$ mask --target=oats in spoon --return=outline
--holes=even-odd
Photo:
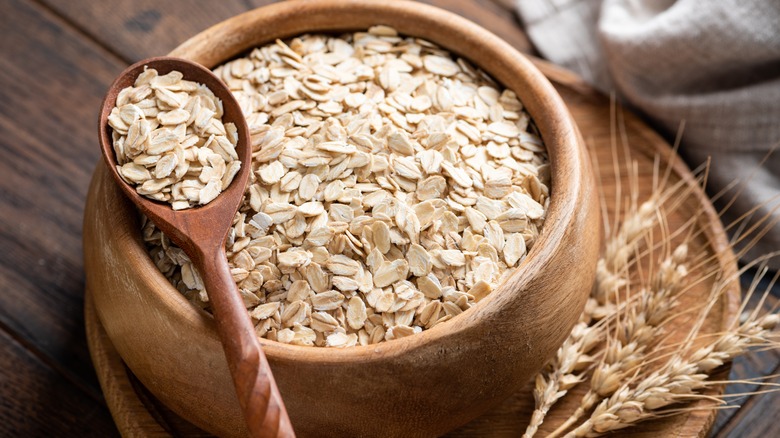
[[[204,85],[183,79],[182,72],[174,71],[160,76],[156,69],[145,69],[131,86],[122,90],[108,119],[109,124],[113,129],[112,139],[120,176],[128,183],[136,187],[138,193],[150,199],[170,203],[175,211],[209,203],[227,188],[240,169],[241,163],[235,150],[238,138],[235,124],[222,122],[223,111],[222,102]]]

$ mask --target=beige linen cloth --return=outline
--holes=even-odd
[[[772,220],[779,221],[780,197],[780,0],[516,0],[517,9],[531,39],[542,56],[576,72],[604,92],[616,92],[625,104],[645,114],[671,139],[685,121],[680,153],[693,168],[712,156],[709,193],[715,194],[736,179],[748,180],[736,203],[724,218],[724,224],[757,206],[765,205],[753,215],[754,220],[772,214]],[[774,223],[767,234],[745,260],[780,249],[780,224]],[[770,263],[775,270],[780,269],[780,256]],[[763,164],[758,165],[772,148],[778,148]]]

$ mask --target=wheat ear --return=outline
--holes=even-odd
[[[597,279],[581,321],[574,328],[545,369],[536,376],[534,391],[535,409],[523,437],[530,438],[534,436],[549,410],[572,387],[583,380],[583,371],[595,361],[589,353],[603,340],[604,324],[592,323],[593,319],[600,320],[614,308],[614,302],[609,299],[615,297],[617,291],[628,283],[627,273],[629,265],[643,236],[656,222],[657,198],[653,198],[628,212],[621,225],[607,241],[607,248],[597,264]]]
[[[552,438],[559,436],[572,426],[601,400],[612,395],[631,375],[645,361],[647,349],[662,336],[663,324],[671,315],[677,300],[677,295],[682,289],[687,270],[685,263],[688,247],[684,242],[661,263],[659,269],[649,287],[642,288],[625,309],[625,317],[619,322],[611,333],[601,357],[590,378],[590,388],[580,401],[580,405],[569,418],[547,437]]]
[[[725,332],[718,334],[715,340],[710,340],[708,335],[698,337],[693,335],[686,344],[695,345],[697,340],[706,340],[705,345],[700,347],[675,354],[659,369],[647,375],[634,377],[625,382],[608,398],[603,400],[595,409],[588,420],[566,435],[566,437],[591,437],[632,426],[637,423],[649,419],[685,412],[685,408],[673,408],[674,404],[685,403],[700,399],[705,399],[722,402],[723,398],[704,395],[700,393],[701,389],[718,382],[708,382],[708,373],[752,348],[777,348],[777,342],[772,332],[780,323],[780,315],[772,312],[760,316],[757,309],[749,313],[744,321],[731,326]],[[713,295],[710,302],[715,302],[718,295]],[[726,282],[721,282],[719,287],[723,286]]]

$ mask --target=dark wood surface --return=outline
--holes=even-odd
[[[82,214],[89,177],[99,158],[96,130],[99,103],[111,82],[127,65],[142,58],[163,54],[199,31],[226,18],[264,4],[270,1],[244,0],[162,2],[147,0],[129,2],[74,0],[3,0],[0,4],[0,260],[0,436],[114,436],[118,434],[104,402],[87,352],[83,323],[84,278],[81,243]],[[775,417],[780,407],[780,395],[747,396],[734,402],[743,406],[721,412],[713,430],[715,436],[753,437],[780,436],[780,424]],[[463,15],[502,37],[521,51],[534,52],[507,0],[430,0],[425,1]],[[739,379],[779,373],[780,355],[775,351],[748,356],[735,362],[731,377]],[[726,391],[736,394],[755,390],[754,384],[731,385]],[[777,294],[769,300],[769,307],[778,301]]]

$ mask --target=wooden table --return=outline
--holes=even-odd
[[[190,36],[215,23],[246,10],[267,4],[269,0],[243,0],[158,2],[151,0],[138,0],[133,2],[73,0],[2,0],[0,8],[0,206],[0,436],[118,436],[100,391],[86,346],[83,321],[84,279],[81,244],[82,212],[89,179],[98,157],[96,126],[98,105],[110,82],[126,65],[148,56],[164,54]],[[521,51],[534,52],[512,11],[512,0],[429,0],[425,2],[456,12],[493,31]],[[780,405],[778,393],[739,400],[741,408],[721,412],[713,430],[714,436],[780,436],[780,424],[773,415]],[[780,373],[780,352],[766,352],[738,360],[733,367],[732,379]],[[732,385],[727,391],[734,393],[750,390],[749,385]],[[769,301],[778,301],[778,290]]]

